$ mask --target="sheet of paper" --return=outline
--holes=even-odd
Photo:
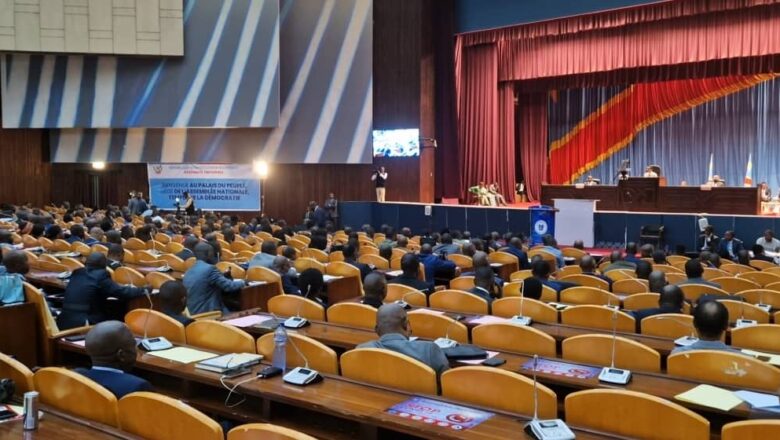
[[[444,315],[445,313],[444,311],[428,309],[426,308],[417,308],[419,309],[415,309],[408,313],[419,313],[435,315]]]
[[[490,315],[484,315],[470,320],[470,323],[475,324],[483,324],[500,323],[504,323],[508,322],[508,319],[496,316]]]
[[[79,346],[84,347],[85,347],[86,341],[84,340],[79,340],[77,341],[73,341],[72,343]]]
[[[249,315],[247,316],[241,317],[224,321],[224,323],[238,327],[248,327],[262,323],[269,320],[274,318],[269,316],[253,315]]]
[[[780,405],[780,396],[755,392],[744,390],[734,392],[734,394],[751,405],[751,407],[758,408],[763,408],[776,406]]]
[[[218,354],[197,350],[185,347],[175,347],[170,349],[150,352],[146,354],[153,356],[173,361],[187,364],[188,363],[198,362],[219,356]]]
[[[246,284],[251,287],[251,286],[255,286],[267,284],[267,282],[263,281],[250,281]]]
[[[747,355],[755,357],[761,356],[763,358],[770,358],[767,362],[771,364],[776,366],[780,366],[780,355],[777,355],[748,349],[744,349],[740,351]]]
[[[342,276],[334,276],[325,274],[324,276],[323,274],[323,281],[326,283],[343,278]]]
[[[743,402],[735,393],[725,389],[709,385],[700,385],[688,391],[675,396],[676,399],[682,401],[704,406],[718,409],[722,411],[729,411]]]
[[[494,351],[487,351],[487,357],[484,359],[478,359],[460,360],[457,362],[465,364],[478,365],[485,361],[486,359],[490,359],[498,354],[498,352]]]
[[[397,277],[403,274],[403,271],[401,270],[395,270],[391,271],[388,271],[384,273],[388,276],[394,277]]]

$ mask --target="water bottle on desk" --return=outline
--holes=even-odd
[[[285,329],[283,325],[278,325],[274,333],[274,349],[272,366],[282,369],[284,372],[286,365],[286,345],[288,337]]]

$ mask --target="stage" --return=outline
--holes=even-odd
[[[468,205],[431,204],[399,202],[364,202],[356,201],[341,203],[341,219],[342,225],[358,228],[364,224],[370,224],[377,229],[384,223],[397,228],[410,227],[414,234],[422,234],[428,231],[440,231],[444,229],[469,231],[474,235],[481,235],[493,231],[501,232],[514,231],[530,235],[530,207],[537,204],[517,204],[506,207],[487,207]],[[698,223],[701,213],[675,213],[659,212],[655,213],[618,211],[596,211],[594,233],[596,247],[607,248],[623,244],[626,240],[639,242],[640,226],[651,224],[663,225],[665,229],[665,242],[671,251],[679,244],[684,245],[688,251],[696,249],[699,234]],[[714,226],[719,236],[726,230],[734,230],[736,234],[748,247],[767,229],[777,230],[780,226],[780,217],[773,216],[706,214],[709,223]],[[426,206],[431,206],[430,215],[425,216]],[[560,245],[571,245],[571,243],[560,243]]]

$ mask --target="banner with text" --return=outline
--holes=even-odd
[[[183,192],[187,191],[194,198],[196,209],[230,211],[259,211],[261,198],[260,180],[254,172],[252,165],[240,164],[148,164],[148,173],[151,203],[162,209],[173,209],[177,198],[184,204]]]

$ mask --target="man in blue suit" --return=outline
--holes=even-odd
[[[432,253],[432,249],[431,245],[426,243],[421,246],[419,258],[425,269],[426,280],[430,283],[434,283],[435,277],[450,279],[455,276],[457,268],[454,262],[442,258]]]
[[[493,269],[489,266],[481,266],[476,268],[475,273],[475,287],[469,290],[468,292],[485,300],[488,306],[488,313],[490,313],[493,300],[501,297],[501,293],[495,284]]]
[[[504,251],[508,253],[517,257],[519,261],[519,270],[530,269],[530,263],[526,252],[522,248],[522,240],[518,237],[512,237],[509,242],[509,244]]]
[[[681,314],[683,309],[684,295],[680,287],[673,285],[666,285],[660,290],[659,306],[655,308],[642,309],[631,312],[636,321],[636,330],[638,334],[641,330],[641,321],[645,318],[661,314]]]
[[[735,261],[740,251],[745,249],[744,248],[742,241],[736,238],[733,231],[730,230],[725,232],[718,246],[718,253],[720,257]]]
[[[128,373],[136,362],[136,345],[134,337],[126,325],[118,321],[104,321],[94,326],[86,336],[85,348],[92,361],[92,368],[77,368],[75,371],[99,384],[114,394],[118,400],[129,393],[152,390],[150,383],[143,379]]]
[[[228,278],[215,267],[217,261],[215,249],[210,243],[198,243],[194,251],[197,261],[184,275],[183,282],[188,291],[187,300],[187,307],[191,315],[213,311],[229,312],[223,301],[222,294],[238,293],[245,285],[244,280],[232,280]]]
[[[344,262],[345,262],[359,269],[361,276],[361,280],[365,280],[365,279],[372,271],[370,267],[366,264],[358,262],[356,259],[357,250],[356,245],[348,244],[343,247],[342,253],[344,257]]]

